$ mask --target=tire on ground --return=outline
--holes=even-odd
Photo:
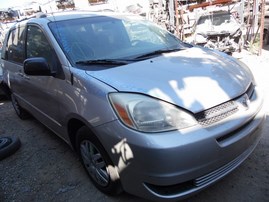
[[[20,138],[12,137],[0,137],[0,160],[1,160],[9,156],[14,153],[20,148],[21,144],[20,140],[18,139]]]

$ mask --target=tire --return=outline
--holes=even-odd
[[[76,138],[76,148],[79,155],[80,160],[88,174],[94,185],[101,191],[106,194],[112,195],[116,195],[121,194],[122,190],[118,174],[113,164],[105,150],[97,138],[91,132],[85,125],[78,130]]]
[[[9,156],[14,153],[20,148],[21,144],[20,140],[18,138],[12,137],[0,137],[0,160],[1,160]]]
[[[28,119],[30,116],[30,114],[24,109],[20,106],[18,102],[13,93],[11,93],[11,99],[13,107],[18,117],[23,120]]]

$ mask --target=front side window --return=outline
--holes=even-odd
[[[28,26],[27,33],[26,50],[26,54],[27,58],[40,57],[41,57],[45,58],[50,66],[53,67],[55,66],[55,54],[54,49],[53,49],[40,28],[36,26]]]

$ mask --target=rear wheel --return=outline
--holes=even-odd
[[[91,132],[87,127],[84,126],[78,130],[76,140],[76,147],[81,161],[83,165],[90,177],[96,187],[103,192],[107,194],[114,195],[121,193],[122,190],[121,187],[118,174],[115,167],[110,159],[108,155],[99,141]]]
[[[11,97],[11,99],[13,107],[15,111],[19,118],[24,120],[25,119],[29,118],[30,116],[30,114],[20,106],[16,98],[12,92]]]

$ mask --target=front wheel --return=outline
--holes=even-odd
[[[122,190],[121,187],[118,174],[115,167],[110,159],[108,155],[99,141],[91,132],[86,126],[84,126],[78,130],[76,138],[76,148],[78,152],[81,161],[83,165],[90,177],[96,187],[103,192],[107,194],[114,195],[121,193]]]

